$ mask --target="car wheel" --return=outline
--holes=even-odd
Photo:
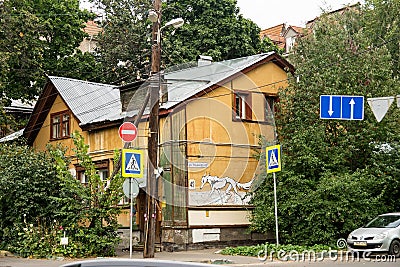
[[[389,249],[389,253],[390,255],[394,255],[396,258],[399,257],[400,257],[400,241],[398,240],[393,240],[391,244]]]

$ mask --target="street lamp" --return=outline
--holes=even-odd
[[[162,27],[160,27],[161,21],[161,0],[154,0],[154,10],[150,10],[148,18],[153,23],[152,32],[152,53],[151,74],[157,74],[158,79],[151,78],[150,87],[150,104],[151,110],[149,118],[149,126],[150,134],[148,138],[148,157],[149,161],[147,175],[147,199],[146,207],[147,219],[145,229],[145,241],[143,254],[144,258],[154,258],[156,227],[156,215],[157,211],[155,199],[154,198],[157,194],[157,187],[156,172],[158,165],[158,141],[159,119],[159,109],[160,87],[161,78],[160,74],[161,56],[161,32],[165,27],[172,26],[176,29],[180,27],[184,24],[184,20],[181,18],[174,19],[168,22]],[[155,86],[155,82],[158,84]]]

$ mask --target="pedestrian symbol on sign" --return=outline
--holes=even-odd
[[[143,152],[139,150],[126,149],[122,149],[122,176],[125,177],[132,177],[139,178],[143,177]]]
[[[274,145],[276,146],[271,146],[266,148],[267,162],[267,173],[278,172],[276,171],[281,171],[280,149],[280,145]]]
[[[273,168],[277,166],[279,166],[279,161],[278,163],[277,157],[274,151],[273,150],[270,154],[269,164],[269,168]]]
[[[140,171],[140,168],[136,159],[134,155],[130,158],[130,159],[127,165],[127,166],[126,170],[133,171]]]

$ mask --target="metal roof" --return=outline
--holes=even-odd
[[[8,135],[0,139],[0,143],[14,140],[18,138],[23,135],[23,133],[24,129],[22,129],[18,131]]]
[[[119,87],[111,85],[90,82],[67,78],[50,76],[49,78],[73,113],[80,121],[80,125],[83,125],[97,122],[112,121],[122,119],[126,116],[133,116],[138,113],[137,107],[122,113],[122,106],[120,96]],[[215,85],[274,54],[275,52],[269,53],[260,54],[218,62],[211,62],[210,64],[182,69],[164,73],[164,78],[166,82],[168,90],[168,100],[159,108],[168,109],[201,92],[211,86]],[[143,99],[131,99],[135,101],[139,102]],[[138,94],[137,97],[143,97],[145,94]],[[145,114],[149,114],[149,109],[146,109]]]
[[[273,51],[268,53],[260,54],[244,57],[218,62],[211,62],[210,64],[171,72],[166,72],[164,75],[168,89],[168,101],[160,107],[167,109],[210,87],[223,81],[227,78],[235,74],[240,72],[248,67],[253,65],[275,53]]]
[[[69,78],[49,76],[49,79],[57,89],[61,96],[73,113],[79,120],[81,125],[109,120],[114,120],[120,118],[121,114],[121,101],[118,87],[116,86],[79,80]]]

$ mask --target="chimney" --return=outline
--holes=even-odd
[[[143,81],[138,81],[136,82],[120,86],[119,88],[120,94],[120,98],[122,106],[122,112],[131,111],[131,110],[140,109],[142,103],[145,96],[146,91],[144,90],[137,90],[143,85],[145,86]],[[134,96],[136,97],[135,101],[131,101]]]
[[[199,55],[198,57],[197,55],[198,67],[203,66],[209,65],[211,64],[213,59],[212,58],[211,56]]]

